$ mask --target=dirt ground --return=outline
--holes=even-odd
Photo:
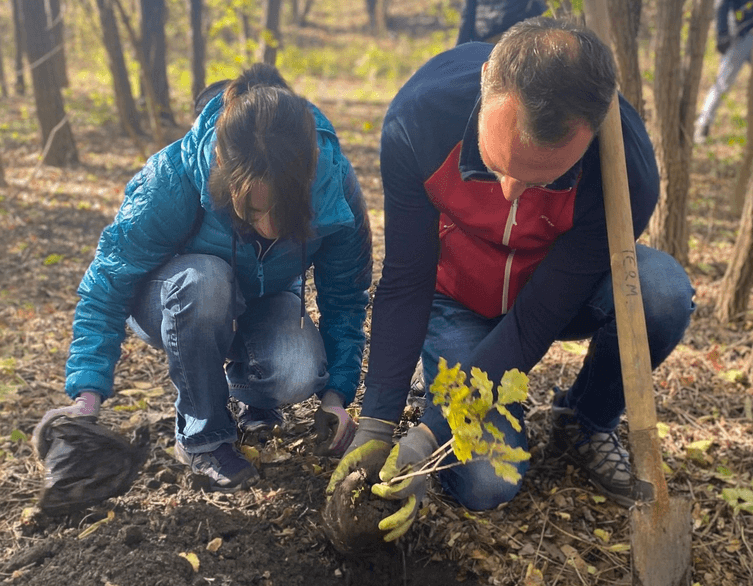
[[[532,586],[630,584],[629,513],[599,496],[579,473],[566,464],[543,457],[553,387],[568,387],[578,370],[586,344],[556,344],[532,373],[526,418],[533,465],[516,500],[487,513],[471,513],[458,506],[433,485],[418,520],[397,546],[355,557],[342,556],[328,542],[321,525],[325,486],[337,460],[313,456],[312,416],[317,404],[313,400],[287,408],[283,433],[260,448],[261,481],[247,492],[227,496],[203,492],[200,481],[172,458],[175,396],[162,355],[129,336],[116,373],[116,396],[103,407],[101,423],[128,437],[141,425],[149,426],[149,456],[129,493],[74,514],[51,519],[34,506],[45,477],[27,439],[46,410],[69,403],[62,389],[76,287],[92,256],[99,233],[117,210],[124,184],[140,166],[134,146],[111,125],[89,126],[82,119],[75,128],[82,163],[66,170],[37,166],[38,145],[5,136],[2,154],[8,185],[0,191],[0,584],[106,586],[259,585],[263,586],[513,584]],[[696,288],[697,308],[684,341],[653,376],[670,493],[692,500],[693,583],[705,586],[739,586],[753,583],[753,522],[752,463],[753,392],[749,376],[753,323],[750,313],[734,325],[721,325],[712,318],[714,299],[735,239],[736,219],[727,206],[740,152],[725,139],[730,119],[723,112],[708,144],[697,148],[690,208],[691,262],[687,269]],[[334,123],[358,175],[370,208],[375,241],[375,281],[381,268],[383,228],[378,160],[378,123],[388,103],[340,100],[323,94],[317,102]],[[20,116],[34,104],[29,98],[10,98],[2,103],[3,116]],[[421,406],[406,406],[403,428],[415,420]],[[316,317],[314,297],[308,296],[308,310]],[[724,489],[739,489],[738,498]],[[351,409],[357,416],[358,398]]]

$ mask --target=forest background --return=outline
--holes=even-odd
[[[107,404],[101,421],[125,434],[147,421],[152,438],[150,457],[130,493],[68,518],[47,519],[33,507],[44,476],[27,440],[44,411],[67,403],[62,381],[78,282],[91,259],[99,233],[117,211],[126,181],[163,145],[182,136],[193,121],[193,95],[207,83],[234,76],[256,59],[273,60],[296,90],[321,107],[332,121],[362,184],[374,230],[375,284],[381,271],[383,224],[378,148],[381,120],[394,93],[424,61],[455,44],[461,0],[405,0],[398,2],[165,0],[165,12],[148,12],[164,4],[155,0],[23,0],[23,9],[43,15],[44,39],[18,45],[19,29],[29,37],[29,19],[14,27],[14,0],[0,2],[0,425],[0,580],[20,584],[318,584],[417,584],[431,576],[435,583],[534,584],[629,584],[629,523],[625,512],[600,498],[573,468],[545,460],[540,452],[548,437],[548,410],[554,386],[568,386],[587,348],[585,343],[556,344],[533,373],[526,417],[534,464],[521,494],[508,506],[472,516],[432,489],[429,504],[397,551],[371,561],[346,559],[332,549],[319,528],[324,485],[336,462],[313,456],[310,424],[313,402],[286,410],[287,433],[260,450],[263,484],[249,494],[220,497],[193,490],[191,477],[171,459],[173,393],[161,355],[128,337],[116,379],[116,397]],[[692,145],[692,124],[697,107],[715,77],[720,56],[714,50],[711,0],[609,0],[618,25],[614,39],[622,86],[647,121],[662,172],[662,200],[643,242],[663,248],[683,262],[696,290],[697,308],[685,340],[653,377],[667,477],[671,492],[693,498],[693,582],[734,586],[753,583],[753,441],[751,254],[753,203],[748,177],[753,155],[749,115],[753,85],[747,65],[723,103],[707,141]],[[134,104],[125,104],[123,80],[113,81],[113,33],[102,34],[108,7],[121,45],[123,70]],[[190,25],[197,5],[202,7],[203,80],[196,67],[197,38]],[[579,10],[579,3],[551,2],[554,11]],[[317,317],[311,280],[306,306]],[[406,408],[405,426],[421,407]],[[151,85],[140,80],[146,61]]]

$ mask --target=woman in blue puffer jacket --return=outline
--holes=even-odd
[[[259,473],[237,450],[238,429],[246,442],[283,422],[280,407],[317,395],[322,401],[315,415],[319,454],[342,455],[356,428],[344,407],[354,399],[365,345],[364,323],[372,272],[371,233],[362,194],[350,163],[342,153],[333,126],[315,106],[293,93],[274,67],[258,63],[208,101],[186,136],[152,156],[126,187],[125,199],[113,223],[103,230],[94,259],[81,281],[66,372],[66,392],[76,403],[47,413],[35,432],[38,437],[47,423],[58,416],[98,416],[100,402],[113,394],[113,376],[127,322],[139,337],[166,352],[170,376],[176,388],[176,457],[196,473],[208,476],[210,489],[228,492],[249,486]],[[320,317],[318,329],[306,313],[301,285],[312,264]]]

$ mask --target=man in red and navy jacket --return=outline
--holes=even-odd
[[[369,365],[358,433],[331,480],[329,493],[349,471],[377,453],[386,456],[405,404],[415,363],[421,355],[427,388],[437,373],[439,357],[469,373],[472,366],[482,369],[496,385],[506,371],[516,368],[527,374],[557,339],[593,339],[581,372],[569,390],[555,395],[550,450],[577,463],[600,490],[627,507],[651,496],[650,487],[634,479],[626,452],[614,432],[624,408],[599,157],[597,132],[617,88],[611,52],[592,32],[566,22],[538,17],[513,26],[496,45],[469,42],[436,56],[416,72],[395,97],[384,120],[381,148],[381,169],[385,198],[385,255],[383,273],[374,298]],[[653,367],[662,362],[682,338],[693,310],[692,289],[684,270],[667,254],[639,245],[637,251]],[[637,112],[621,97],[620,105],[635,237],[645,229],[658,198],[659,178],[652,145]],[[438,473],[444,489],[468,509],[484,510],[510,500],[521,487],[498,478],[488,460],[477,459]],[[429,400],[419,425],[412,427],[394,448],[381,473],[382,481],[393,477],[394,470],[419,461],[452,436],[440,407]],[[373,491],[386,499],[407,499],[403,509],[380,524],[392,541],[408,530],[427,487],[425,474],[392,486],[376,485]],[[522,405],[512,408],[521,430],[495,411],[486,417],[504,433],[509,446],[527,448]],[[526,460],[514,464],[522,476],[529,465]]]

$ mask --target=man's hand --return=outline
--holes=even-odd
[[[328,390],[323,395],[320,406],[314,416],[314,426],[317,444],[314,450],[315,455],[341,457],[352,441],[356,431],[357,426],[343,406],[343,401],[340,395],[334,391]]]
[[[406,500],[405,504],[395,513],[381,520],[378,526],[381,531],[388,531],[383,541],[393,541],[405,534],[415,519],[421,503],[427,492],[427,474],[417,474],[393,485],[389,484],[390,480],[401,474],[413,471],[413,466],[430,456],[438,447],[433,434],[424,424],[411,428],[391,451],[379,474],[382,483],[372,485],[372,493],[387,500]]]
[[[380,469],[388,455],[390,450],[395,424],[391,422],[365,417],[359,419],[358,429],[344,456],[331,476],[326,492],[328,498],[332,495],[339,484],[353,471],[363,467],[368,471]]]
[[[32,444],[41,459],[46,455],[48,446],[45,437],[45,432],[50,423],[56,419],[63,416],[72,417],[85,417],[95,422],[98,416],[101,402],[101,395],[96,392],[85,391],[79,394],[72,405],[54,409],[47,411],[35,428],[32,435]]]
[[[729,35],[725,35],[717,38],[716,48],[719,53],[723,55],[725,54],[731,45],[731,39]]]

